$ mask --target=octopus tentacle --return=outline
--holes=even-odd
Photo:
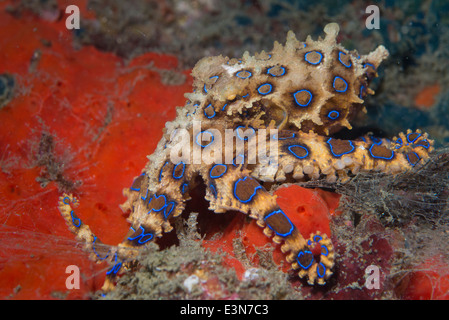
[[[109,248],[106,249],[102,242],[98,238],[91,230],[88,225],[84,224],[80,218],[79,218],[74,209],[78,206],[78,199],[72,195],[64,193],[59,199],[59,209],[69,228],[84,245],[85,250],[89,253],[91,259],[97,262],[109,261],[115,253]]]
[[[332,274],[332,269],[334,265],[334,252],[332,243],[326,235],[318,233],[311,235],[310,239],[306,240],[289,218],[276,203],[276,197],[272,195],[254,178],[250,176],[250,170],[223,164],[214,166],[202,172],[207,182],[214,185],[213,192],[208,192],[206,198],[210,203],[210,209],[216,212],[221,212],[229,210],[236,210],[247,214],[256,221],[259,226],[264,228],[263,233],[272,238],[275,243],[282,244],[281,249],[283,253],[288,254],[286,258],[288,262],[292,264],[293,269],[299,269],[298,274],[301,278],[306,277],[310,285],[316,283],[323,285]],[[321,252],[318,258],[313,255],[311,248],[313,244],[321,244]]]
[[[318,135],[312,132],[306,133],[300,131],[296,132],[290,131],[281,131],[278,136],[278,148],[279,160],[278,171],[266,176],[260,173],[265,166],[259,163],[253,170],[253,176],[263,181],[278,181],[283,182],[290,178],[296,181],[316,180],[324,176],[328,182],[334,182],[338,180],[343,183],[348,180],[350,176],[362,172],[382,172],[388,174],[393,174],[408,170],[420,163],[424,162],[429,158],[429,154],[433,149],[433,141],[419,131],[408,130],[406,134],[402,133],[398,137],[391,140],[366,137],[356,140],[342,140]]]
[[[120,270],[124,270],[129,268],[129,260],[128,262],[122,257],[137,256],[137,252],[129,251],[123,256],[123,246],[114,247],[104,245],[96,235],[90,230],[89,226],[83,223],[74,210],[78,205],[78,200],[72,194],[63,194],[59,200],[59,209],[69,228],[84,245],[84,250],[89,253],[89,257],[94,261],[98,263],[106,262],[113,266],[106,272],[106,279],[102,289],[105,291],[110,291],[114,286],[115,277]]]

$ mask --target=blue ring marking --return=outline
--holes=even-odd
[[[153,199],[158,199],[162,197],[164,198],[164,205],[162,206],[158,209],[151,208],[148,212],[147,214],[150,214],[152,211],[157,212],[161,212],[163,209],[163,215],[166,220],[171,213],[176,205],[176,203],[172,201],[168,202],[167,201],[167,197],[164,195],[157,196],[155,193],[149,202],[149,205]],[[168,211],[167,208],[171,205],[170,209]]]
[[[69,202],[67,202],[66,203],[66,199],[69,201],[70,201],[70,198],[68,197],[64,197],[62,201],[64,204],[69,205]]]
[[[398,149],[400,148],[404,145],[403,144],[402,138],[398,138],[395,142],[395,143],[400,144],[394,148]]]
[[[321,244],[321,249],[325,248],[325,251],[327,252],[323,253],[322,251],[321,255],[326,256],[328,256],[329,252],[328,248],[326,247],[328,246],[322,245]]]
[[[282,74],[278,75],[273,74],[269,71],[272,69],[276,67],[277,66],[272,66],[274,67],[270,67],[267,71],[267,74],[274,77],[279,77],[285,75],[286,71],[285,67],[279,66],[282,70]]]
[[[183,194],[187,191],[186,188],[188,187],[188,183],[186,182],[187,183],[183,183],[181,187],[181,193]]]
[[[211,169],[209,173],[210,178],[215,179],[222,177],[227,171],[227,166],[224,164],[215,164]],[[221,174],[213,176],[212,174],[212,170],[217,166],[221,166],[225,167],[225,169]]]
[[[313,97],[312,93],[308,90],[304,89],[300,90],[299,90],[294,93],[293,94],[294,99],[297,105],[301,106],[302,107],[307,107],[311,102]],[[299,103],[296,97],[297,94],[302,92],[306,92],[309,93],[309,97],[310,95],[308,102],[304,104]]]
[[[252,72],[251,72],[247,70],[240,70],[242,71],[238,71],[235,75],[237,77],[243,79],[247,79],[251,77],[252,76]],[[246,72],[250,74],[246,76],[247,77],[243,76],[238,75],[243,72]]]
[[[233,160],[233,164],[236,168],[239,164],[240,165],[244,164],[245,158],[246,157],[242,154],[240,154],[236,156]],[[237,164],[236,161],[238,157],[240,157],[243,159],[240,161],[241,162]]]
[[[173,170],[172,174],[173,178],[178,180],[179,179],[183,177],[185,170],[186,164],[181,161],[180,163],[176,164]],[[175,172],[177,168],[180,165],[184,166],[182,168],[182,172],[180,176],[175,176]]]
[[[217,197],[217,194],[215,186],[211,183],[209,186],[211,190],[214,197]]]
[[[371,149],[376,145],[378,145],[374,143],[370,146],[369,151],[370,155],[374,158],[376,159],[380,159],[389,160],[393,159],[394,155],[394,151],[392,151],[392,155],[389,157],[385,157],[377,156],[373,155],[372,151]]]
[[[311,51],[307,53],[304,56],[305,61],[313,65],[317,65],[321,62],[323,58],[323,54],[321,52],[317,51]],[[314,63],[308,60],[307,56],[312,53],[318,53],[320,56],[320,58],[318,62]]]
[[[164,167],[168,164],[168,160],[167,162],[165,162],[161,169],[159,174],[159,178],[158,181],[161,182],[162,178],[162,174]]]
[[[138,243],[140,244],[144,244],[154,238],[152,233],[145,233],[145,229],[141,226],[140,225],[140,229],[142,229],[142,230],[141,234],[138,235],[133,238],[131,237],[130,237],[126,240],[132,241],[139,238]],[[134,232],[137,231],[132,227],[129,228]],[[147,236],[149,236],[145,241],[141,241]]]
[[[74,211],[72,210],[70,214],[71,214],[72,224],[77,228],[79,228],[81,225],[81,220],[80,218],[76,218],[74,215]]]
[[[199,132],[197,135],[195,140],[196,144],[203,148],[207,147],[211,144],[212,144],[214,140],[214,136],[213,135],[210,131],[206,130]],[[210,142],[206,145],[203,146],[201,143],[200,144],[198,140],[199,136],[203,133],[208,133],[210,134],[212,138]]]
[[[366,66],[370,66],[375,70],[376,70],[375,66],[373,64],[369,63],[365,63],[363,66],[363,68],[366,68]]]
[[[334,88],[336,92],[343,93],[347,91],[348,89],[348,84],[342,77],[336,76],[333,81],[333,88]],[[344,83],[345,84],[345,88],[342,90],[340,90],[336,89],[335,84],[335,83],[337,79],[341,79]]]
[[[103,260],[107,258],[109,256],[110,250],[108,252],[105,257],[100,257],[100,256],[97,252],[95,247],[95,243],[97,239],[96,235],[95,237],[94,235],[94,239],[92,243],[92,249],[98,258],[99,260]]]
[[[288,149],[296,158],[300,159],[303,159],[309,156],[309,150],[305,147],[301,145],[290,145],[289,147],[288,145]],[[301,157],[295,153],[295,152],[290,149],[293,147],[298,147],[303,148],[306,152],[307,154],[305,156]]]
[[[201,105],[199,103],[195,103],[193,106],[195,107],[194,112],[193,110],[192,115],[195,114],[196,114],[197,108],[198,110],[198,106]]]
[[[233,193],[236,199],[243,203],[247,203],[251,201],[254,197],[256,194],[258,189],[262,189],[262,186],[258,185],[254,190],[250,197],[246,200],[242,200],[237,196],[236,191],[237,185],[240,181],[244,181],[249,177],[245,177],[237,180],[234,184],[234,188]]]
[[[342,65],[343,64],[345,67],[350,68],[352,65],[352,63],[350,59],[348,65],[344,63],[341,59],[341,54],[345,55],[346,56],[347,54],[341,51],[340,50],[338,57],[338,59]]]
[[[117,251],[115,254],[115,261],[114,259],[115,264],[107,273],[106,271],[106,275],[108,275],[112,273],[114,274],[118,274],[117,273],[120,269],[122,265],[122,262],[118,263],[117,262],[118,258],[117,260]]]
[[[249,96],[249,93],[245,94],[247,95],[242,96],[242,98],[245,98]]]
[[[331,138],[330,138],[326,141],[330,147],[330,150],[332,154],[336,157],[340,157],[345,154],[348,154],[354,151],[355,149],[355,148],[351,140],[347,140],[350,144],[352,148],[352,149],[346,152],[339,154],[334,153],[333,148],[330,142],[333,139]]]
[[[309,269],[313,263],[314,260],[313,257],[312,252],[308,250],[304,250],[299,252],[296,258],[297,262],[301,268],[303,268],[305,270]],[[301,255],[302,256],[306,254],[307,253],[311,255],[312,255],[312,258],[309,264],[310,265],[304,266],[299,260]]]
[[[316,268],[317,274],[319,278],[323,278],[325,276],[326,272],[326,268],[323,263],[320,262],[317,266]],[[323,269],[323,273],[320,273],[320,265]]]
[[[379,147],[382,143],[382,139],[378,138],[379,137],[370,136],[369,137],[373,143],[374,144],[379,145]]]
[[[279,138],[279,135],[278,134],[274,134],[272,137],[273,139],[280,140],[284,140],[294,138],[296,137],[296,134],[294,133],[290,133],[293,134],[289,137],[285,137]]]
[[[363,95],[365,88],[364,84],[363,86],[362,84],[360,88],[359,98],[362,99],[363,99]]]
[[[204,109],[204,115],[209,119],[210,119],[216,116],[216,112],[214,108],[211,103]],[[211,107],[213,111],[213,115],[209,116],[206,112],[206,108],[207,110],[210,106]]]
[[[334,120],[338,119],[340,115],[340,114],[337,110],[333,110],[329,112],[327,116],[329,119]],[[332,114],[334,115],[331,115]]]
[[[158,209],[151,208],[148,212],[147,214],[149,214],[153,211],[155,212],[159,212],[166,208],[167,204],[167,200],[166,196],[162,194],[162,195],[159,196],[155,193],[151,199],[150,200],[148,204],[149,205],[153,199],[158,199],[162,197],[164,198],[164,205]]]
[[[319,243],[323,238],[319,235],[315,235],[313,239],[315,242]]]
[[[271,93],[272,91],[273,86],[269,83],[264,83],[266,84],[263,84],[257,88],[258,93],[262,95],[267,95]],[[269,91],[267,92],[261,92],[262,87],[266,87],[264,86],[269,86]]]
[[[236,130],[236,134],[239,139],[244,141],[248,141],[249,138],[253,137],[256,133],[255,129],[253,127],[249,126],[248,129],[250,129],[254,132],[249,136],[246,136],[242,138],[239,133],[239,131],[238,129],[242,128],[242,130],[246,128],[245,126],[241,125],[239,126],[234,130]]]
[[[206,84],[204,84],[204,88],[203,88],[206,94],[207,92],[208,94],[208,90],[206,88]],[[217,79],[220,77],[217,75],[216,76],[212,76],[208,79],[216,78]],[[216,79],[214,83],[217,81]]]
[[[133,188],[131,185],[130,190],[131,190],[139,192],[141,189],[142,188]],[[144,173],[143,173],[139,176],[143,176],[146,174]],[[137,177],[133,182],[134,184],[134,181],[138,179]]]
[[[171,201],[172,202],[168,202],[165,206],[164,211],[164,217],[166,221],[167,219],[174,209],[176,204],[175,202]],[[171,205],[170,209],[168,211],[167,213],[167,207],[168,209],[169,205]]]
[[[412,132],[406,135],[407,139],[407,140],[410,144],[411,143],[415,142],[418,138],[422,136],[422,134],[416,132]],[[412,140],[410,140],[409,136],[413,134],[417,134],[416,138]]]
[[[412,163],[410,160],[408,153],[406,153],[406,156],[407,160],[410,164],[411,165],[414,167],[421,159],[417,153],[413,152],[410,152],[414,154],[415,154],[418,159],[415,163]]]
[[[148,197],[149,190],[147,188],[145,197],[141,196],[141,199],[144,201],[146,201]]]
[[[430,147],[430,143],[426,140],[422,140],[420,141],[416,144],[413,145],[416,146],[420,146],[426,149],[428,149]],[[420,144],[423,143],[424,143],[425,141],[426,145]]]
[[[222,107],[222,111],[224,111],[227,105],[227,103]]]
[[[280,209],[272,212],[266,216],[265,215],[264,220],[268,219],[271,216],[279,213],[283,215],[287,220],[290,224],[291,226],[289,231],[285,233],[280,233],[276,232],[267,222],[267,226],[277,234],[278,236],[285,237],[290,236],[294,229],[294,227],[291,221],[285,214],[281,209]]]

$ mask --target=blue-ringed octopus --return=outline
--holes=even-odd
[[[69,227],[85,245],[94,261],[107,261],[111,264],[103,290],[113,289],[117,274],[132,268],[140,248],[173,229],[171,221],[185,210],[186,202],[190,200],[189,190],[196,187],[195,180],[199,175],[206,186],[206,197],[210,210],[219,213],[235,210],[249,215],[280,248],[295,271],[311,285],[323,285],[332,276],[336,256],[332,242],[328,235],[317,232],[305,238],[278,205],[270,190],[283,184],[323,179],[330,183],[344,183],[359,172],[381,172],[385,174],[398,174],[425,162],[434,142],[424,132],[409,130],[391,139],[377,138],[369,135],[353,140],[338,139],[333,136],[343,128],[351,129],[351,122],[359,112],[365,112],[364,99],[374,91],[369,86],[381,62],[388,57],[388,52],[382,45],[368,55],[360,55],[355,51],[348,51],[337,42],[339,27],[335,22],[324,27],[325,37],[314,41],[310,36],[303,42],[298,41],[292,31],[288,32],[285,46],[275,41],[272,51],[256,53],[253,57],[246,51],[241,59],[231,59],[223,56],[207,57],[200,60],[193,69],[193,92],[185,94],[187,101],[185,106],[177,108],[176,120],[167,123],[161,140],[142,172],[123,193],[128,198],[121,207],[129,216],[130,228],[122,243],[105,253],[99,249],[101,242],[74,212],[77,200],[71,193],[60,196],[59,208]],[[258,143],[275,141],[277,148],[261,161],[254,161],[254,150],[249,146],[251,138],[258,136]],[[181,147],[194,152],[179,156],[178,149],[173,157],[173,149]],[[194,159],[196,152],[210,155],[207,159]],[[311,247],[320,245],[320,255],[314,255]],[[230,140],[225,138],[227,129],[234,133]],[[235,147],[239,140],[245,144],[243,149]]]

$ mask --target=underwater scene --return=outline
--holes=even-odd
[[[0,299],[6,300],[449,300],[449,0],[362,1],[338,0],[0,0]],[[177,314],[213,316],[211,310],[185,306]],[[257,304],[244,314],[270,314],[269,305]]]

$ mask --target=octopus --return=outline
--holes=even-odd
[[[63,194],[59,200],[59,208],[71,231],[75,233],[95,261],[108,261],[110,265],[103,290],[112,290],[118,274],[133,269],[140,249],[173,229],[173,220],[183,212],[190,197],[189,191],[203,183],[206,188],[205,198],[209,203],[209,209],[217,214],[232,210],[248,214],[281,249],[293,270],[310,285],[324,285],[331,276],[337,259],[331,239],[324,233],[316,232],[305,238],[278,205],[270,190],[286,183],[300,183],[324,178],[328,183],[344,183],[360,172],[370,173],[397,174],[424,163],[433,149],[433,143],[425,132],[409,130],[390,139],[366,135],[353,140],[338,139],[334,135],[343,128],[352,129],[351,123],[358,114],[365,111],[364,98],[375,93],[369,86],[381,62],[388,57],[388,51],[381,45],[368,55],[360,55],[356,50],[348,51],[337,42],[339,24],[331,23],[324,27],[325,37],[313,40],[310,36],[303,42],[298,41],[293,31],[288,32],[285,45],[275,42],[272,51],[262,51],[252,56],[246,51],[241,59],[219,56],[202,58],[193,69],[193,92],[185,94],[187,100],[185,106],[177,108],[177,116],[174,121],[166,123],[161,140],[142,172],[123,192],[127,199],[120,209],[129,213],[130,228],[122,243],[106,252],[100,241],[74,212],[78,199],[70,194]]]

